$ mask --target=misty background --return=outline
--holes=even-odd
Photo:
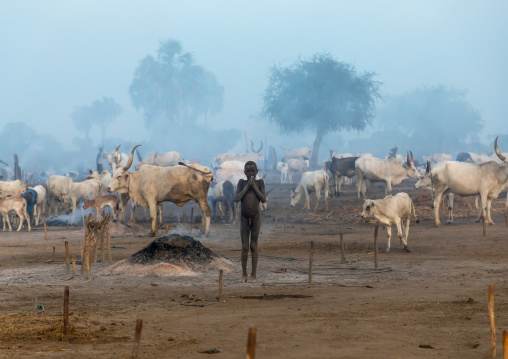
[[[144,1],[56,1],[21,1],[0,3],[0,159],[13,167],[13,154],[18,153],[22,170],[32,172],[51,171],[60,172],[94,170],[97,153],[102,144],[108,153],[118,145],[127,154],[137,143],[144,158],[152,151],[178,151],[187,159],[197,158],[204,165],[210,166],[213,155],[224,152],[246,152],[245,133],[257,149],[261,140],[275,147],[280,161],[283,147],[312,147],[317,133],[310,128],[290,134],[263,114],[264,100],[272,69],[290,67],[317,54],[327,54],[338,62],[351,65],[359,74],[371,73],[379,85],[374,115],[364,130],[343,130],[324,133],[319,149],[319,161],[329,156],[330,152],[369,153],[383,158],[396,145],[402,155],[410,149],[416,158],[436,153],[456,154],[461,151],[491,153],[496,135],[502,152],[508,152],[507,118],[508,72],[506,68],[508,49],[508,2],[504,1],[325,1]],[[164,61],[178,67],[181,84],[192,78],[186,92],[176,92],[170,85],[156,89],[146,78],[164,78]],[[160,52],[165,44],[173,44],[171,49]],[[169,53],[174,54],[172,61],[163,56]]]

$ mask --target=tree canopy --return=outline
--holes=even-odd
[[[92,126],[97,125],[101,131],[101,143],[104,143],[106,128],[121,114],[122,110],[121,105],[118,105],[114,99],[110,97],[104,97],[100,100],[96,100],[89,106],[86,105],[76,108],[71,115],[71,118],[77,128],[81,131],[85,133],[85,137],[88,138]]]
[[[156,57],[149,55],[142,60],[135,71],[135,75],[129,89],[130,96],[135,109],[143,111],[145,122],[148,126],[155,121],[170,122],[195,122],[199,116],[205,116],[218,113],[222,109],[224,88],[219,85],[214,75],[194,63],[192,54],[183,52],[180,42],[172,40],[161,41]]]
[[[288,67],[273,66],[270,71],[268,86],[264,94],[263,114],[279,126],[284,133],[301,133],[305,131],[315,131],[316,137],[313,146],[311,161],[311,166],[316,169],[319,149],[323,135],[342,130],[364,130],[371,122],[375,115],[376,101],[380,96],[378,91],[380,83],[374,80],[375,73],[369,71],[359,75],[353,65],[335,60],[330,54],[317,53],[309,60],[300,59],[294,64]]]

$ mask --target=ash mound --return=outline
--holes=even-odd
[[[159,238],[153,241],[147,246],[130,257],[111,266],[103,271],[102,274],[146,276],[150,275],[161,276],[195,276],[202,272],[212,272],[216,273],[219,268],[228,273],[234,265],[231,261],[215,253],[190,236],[176,234],[172,234],[167,236]]]
[[[203,245],[192,237],[186,235],[182,236],[178,234],[171,234],[171,235],[156,239],[143,249],[129,257],[127,261],[132,264],[152,264],[155,262],[169,262],[175,264],[184,264],[193,269],[212,263],[216,259],[221,257]]]

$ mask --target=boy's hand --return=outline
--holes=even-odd
[[[249,185],[252,186],[254,185],[254,176],[250,176],[249,179]]]

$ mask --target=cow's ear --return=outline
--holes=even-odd
[[[375,202],[371,202],[370,206],[372,206],[372,208],[375,204]]]

